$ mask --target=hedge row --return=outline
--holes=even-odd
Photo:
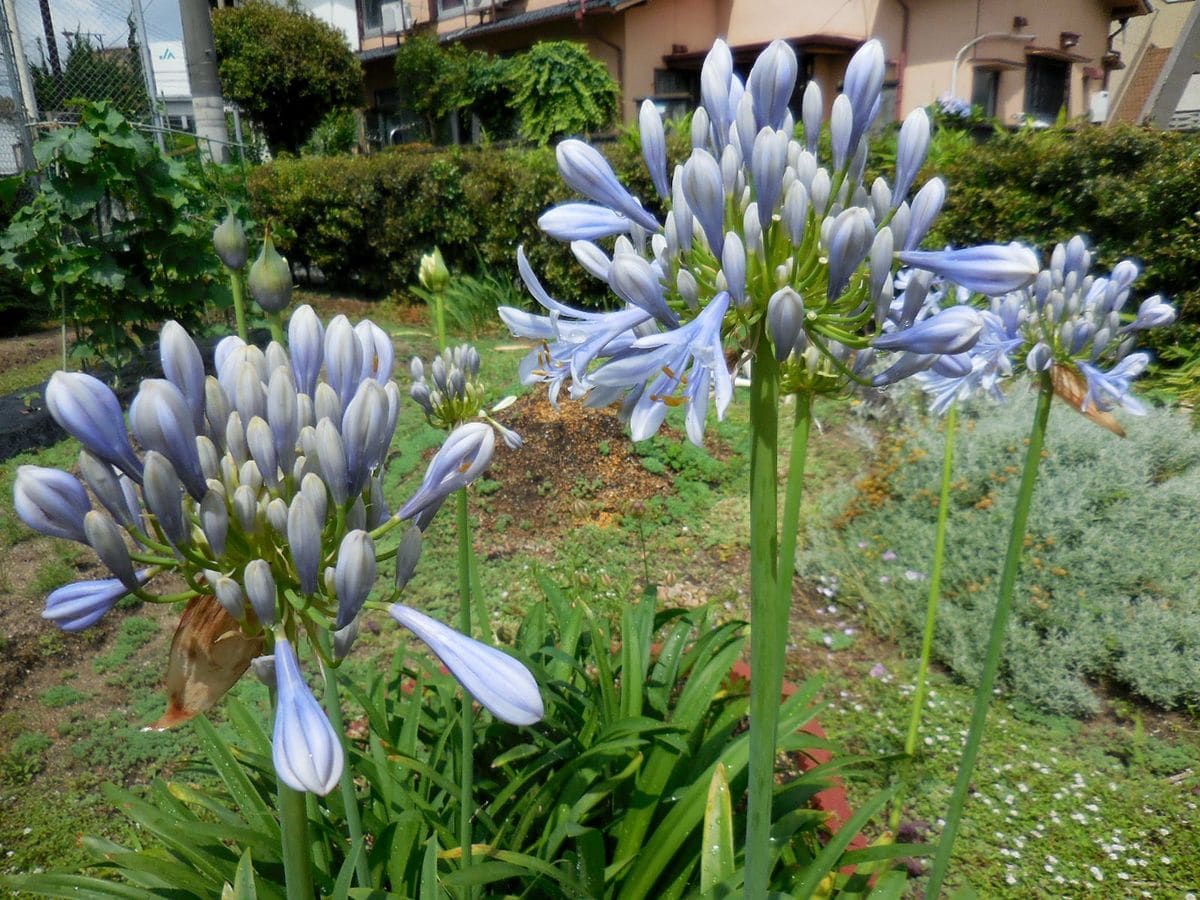
[[[276,162],[253,172],[249,187],[256,216],[283,225],[286,252],[297,262],[317,266],[331,285],[381,293],[411,284],[420,255],[436,243],[458,267],[471,271],[478,263],[512,272],[515,245],[522,243],[554,292],[570,301],[602,297],[599,286],[580,271],[565,247],[540,235],[535,220],[547,206],[570,197],[556,173],[552,150],[406,147],[367,158],[306,158]],[[940,174],[949,184],[948,200],[929,245],[1021,239],[1049,252],[1055,243],[1079,232],[1089,235],[1105,268],[1126,257],[1138,258],[1146,268],[1138,293],[1163,292],[1181,306],[1184,324],[1167,333],[1166,341],[1196,342],[1200,335],[1200,137],[1130,127],[1059,129],[998,134],[979,146],[955,141],[949,154],[939,154]],[[638,196],[655,199],[635,143],[627,137],[605,149],[615,169]],[[684,152],[682,136],[675,136],[671,148],[676,159]]]
[[[962,245],[979,241],[1020,240],[1039,247],[1047,254],[1054,244],[1080,232],[1088,236],[1097,252],[1100,266],[1108,268],[1126,256],[1139,260],[1144,267],[1137,296],[1160,292],[1172,299],[1181,311],[1181,325],[1156,336],[1160,350],[1173,340],[1192,347],[1200,337],[1200,135],[1157,131],[1131,126],[1105,128],[1028,130],[996,135],[983,144],[967,147],[946,160],[939,173],[948,184],[948,200],[930,241]]]
[[[515,248],[523,243],[535,267],[555,294],[571,301],[599,300],[603,295],[600,286],[580,269],[565,246],[542,235],[535,221],[549,205],[572,197],[558,176],[553,149],[521,149],[404,147],[367,157],[306,158],[283,160],[256,169],[249,178],[249,194],[256,219],[273,221],[281,232],[280,248],[295,263],[318,268],[329,285],[380,294],[413,283],[421,254],[438,245],[452,266],[469,272],[483,266],[515,274]],[[605,149],[617,172],[638,196],[653,199],[653,191],[636,145],[621,140]]]

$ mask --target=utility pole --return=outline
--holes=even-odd
[[[51,71],[56,79],[61,79],[62,72],[54,30],[53,21],[49,4],[49,0],[39,0],[39,5],[44,33],[47,45],[47,51]]]
[[[180,12],[196,136],[206,146],[201,149],[208,153],[214,161],[225,162],[228,157],[228,141],[223,100],[218,79],[210,11],[208,0],[180,0]]]
[[[12,48],[12,56],[27,122],[31,124],[39,120],[35,93],[29,71],[29,65],[23,44],[15,7],[15,0],[2,0],[4,15],[8,26],[9,38]]]

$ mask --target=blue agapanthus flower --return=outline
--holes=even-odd
[[[637,440],[655,434],[671,406],[685,406],[689,438],[701,441],[711,393],[719,415],[728,404],[732,361],[770,352],[779,362],[781,383],[787,391],[834,391],[861,375],[872,339],[882,334],[893,296],[891,275],[897,252],[917,251],[940,211],[946,186],[933,178],[909,197],[929,146],[930,124],[924,109],[909,114],[900,131],[894,179],[864,184],[868,135],[880,109],[886,58],[878,41],[866,41],[847,66],[843,92],[834,98],[829,123],[832,151],[828,160],[819,158],[819,137],[826,107],[819,85],[810,81],[803,94],[801,138],[788,105],[799,73],[795,53],[786,41],[774,41],[761,53],[745,83],[735,74],[730,47],[718,39],[700,70],[701,105],[691,119],[691,153],[672,170],[668,165],[664,124],[650,100],[639,113],[643,158],[666,214],[657,216],[621,183],[601,154],[580,140],[565,140],[556,149],[562,179],[585,199],[554,206],[538,223],[548,235],[569,242],[579,262],[623,303],[613,311],[584,311],[551,299],[519,252],[521,277],[546,314],[504,308],[499,312],[513,333],[539,342],[521,368],[524,381],[546,383],[555,402],[565,385],[573,398],[601,406],[619,400]],[[997,294],[1022,287],[1036,275],[1036,260],[1025,247],[987,246],[913,260]],[[914,347],[905,364],[913,372],[932,366],[940,354],[964,352],[983,329],[978,320],[957,310],[944,319],[920,323],[920,334],[886,339]],[[919,325],[902,319],[894,328],[899,333]],[[612,239],[611,253],[596,242]]]

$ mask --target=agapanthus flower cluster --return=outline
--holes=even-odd
[[[908,197],[928,148],[931,126],[923,109],[909,114],[900,131],[894,180],[863,185],[868,131],[878,114],[885,62],[881,44],[869,40],[852,58],[830,116],[831,159],[820,160],[817,146],[826,108],[820,86],[810,82],[803,93],[801,139],[788,106],[799,69],[789,44],[776,40],[758,58],[745,85],[734,73],[730,49],[719,40],[707,57],[701,73],[702,104],[692,118],[690,158],[668,174],[664,125],[650,100],[642,105],[640,122],[643,156],[666,216],[661,220],[620,184],[603,156],[582,141],[565,140],[556,148],[560,172],[567,184],[591,202],[565,202],[545,212],[538,224],[550,236],[569,242],[578,261],[624,302],[617,312],[575,310],[550,298],[520,254],[521,277],[548,316],[504,308],[500,313],[514,333],[542,342],[522,366],[526,382],[547,382],[553,401],[568,382],[571,396],[599,406],[621,399],[635,440],[654,434],[671,406],[686,406],[689,438],[700,441],[712,391],[719,418],[728,404],[731,361],[769,351],[779,360],[784,391],[835,391],[859,376],[866,361],[854,358],[880,331],[892,302],[892,267],[918,248],[942,207],[946,187],[936,177]],[[1037,272],[1036,257],[1020,246],[989,246],[924,262],[948,267],[966,280],[1005,291],[1027,284]],[[966,350],[961,318],[953,318],[922,338],[929,357]],[[616,236],[611,255],[595,241]],[[764,333],[773,348],[757,346]]]
[[[489,410],[484,409],[485,387],[479,377],[481,365],[480,355],[474,346],[465,343],[453,348],[447,348],[433,358],[427,366],[419,357],[412,357],[410,371],[413,381],[409,394],[424,411],[428,421],[436,427],[449,430],[476,419],[481,419],[491,425],[510,449],[519,449],[524,443],[519,434],[496,421],[490,414],[501,411],[516,401],[514,396],[505,397]],[[432,383],[425,377],[427,369]]]
[[[984,390],[996,399],[1002,399],[999,381],[1023,363],[1030,373],[1050,372],[1056,392],[1072,406],[1119,433],[1119,425],[1104,415],[1119,406],[1134,414],[1144,414],[1144,406],[1128,392],[1132,382],[1149,364],[1149,354],[1135,351],[1137,332],[1173,323],[1176,310],[1158,294],[1143,300],[1135,312],[1124,312],[1140,269],[1130,259],[1119,262],[1108,276],[1090,275],[1092,255],[1081,235],[1054,249],[1050,264],[1028,287],[990,298],[990,309],[980,311],[981,327],[979,338],[971,349],[958,357],[942,358],[920,377],[923,389],[933,397],[931,409],[940,415],[956,400]],[[919,285],[927,279],[915,278],[909,283]]]
[[[207,602],[213,607],[205,617],[185,614],[180,625],[225,612],[228,629],[247,638],[245,654],[225,674],[228,688],[260,652],[270,651],[276,685],[274,760],[281,779],[298,790],[327,793],[341,777],[342,746],[302,677],[295,647],[304,640],[329,665],[347,653],[382,559],[396,558],[396,583],[387,602],[396,601],[417,564],[422,531],[447,497],[487,469],[495,441],[491,428],[478,422],[455,428],[431,463],[420,488],[393,516],[380,481],[402,402],[392,379],[393,351],[389,336],[368,320],[353,326],[341,315],[325,328],[312,309],[304,305],[290,318],[287,350],[273,341],[265,351],[230,336],[214,350],[216,376],[207,376],[199,350],[182,326],[169,322],[160,334],[164,378],[143,381],[130,407],[128,432],[117,398],[103,382],[83,373],[55,373],[47,389],[47,407],[57,422],[84,445],[78,465],[83,481],[64,471],[22,466],[14,490],[15,509],[26,524],[43,533],[89,544],[115,577],[70,585],[51,593],[43,615],[68,631],[87,628],[129,592],[147,600]],[[393,617],[427,643],[477,699],[505,721],[527,724],[541,717],[537,684],[520,663],[397,603],[388,608]],[[169,572],[181,575],[190,589],[181,596],[158,597],[147,589],[154,576]],[[382,550],[384,537],[406,522],[398,545]],[[195,715],[220,697],[219,690],[181,716]]]
[[[1148,297],[1132,315],[1124,312],[1140,270],[1132,260],[1120,260],[1107,277],[1090,275],[1092,256],[1083,238],[1075,235],[1068,243],[1055,246],[1048,269],[1041,271],[1032,285],[1008,299],[1020,303],[1024,311],[1025,363],[1031,373],[1050,371],[1056,378],[1056,388],[1061,395],[1071,390],[1065,384],[1082,376],[1085,387],[1081,397],[1063,396],[1083,411],[1107,412],[1118,406],[1138,415],[1146,413],[1143,405],[1128,393],[1131,383],[1149,364],[1149,354],[1134,351],[1137,332],[1174,323],[1176,310],[1159,295]]]

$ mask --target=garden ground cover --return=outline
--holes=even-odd
[[[559,415],[539,392],[524,395],[500,417],[528,441],[524,451],[503,451],[473,497],[481,582],[501,637],[510,636],[537,589],[538,572],[598,610],[615,611],[654,580],[664,605],[718,603],[729,617],[745,616],[747,546],[745,404],[733,403],[728,420],[709,429],[707,454],[688,446],[677,431],[633,447],[611,411],[589,411],[565,402]],[[139,730],[161,713],[160,683],[176,611],[139,605],[113,612],[97,629],[72,637],[38,619],[44,593],[65,581],[94,575],[92,559],[64,543],[29,536],[4,503],[0,513],[0,873],[74,864],[86,856],[76,840],[81,832],[130,840],[122,819],[106,807],[97,787],[107,780],[137,786],[156,776],[195,777],[185,767],[196,750],[188,727],[163,735]],[[1113,695],[1103,695],[1101,716],[1088,724],[1042,716],[1016,705],[997,706],[954,868],[983,896],[1179,896],[1200,886],[1192,847],[1200,744],[1192,718],[1162,714]],[[827,678],[822,722],[832,738],[861,753],[893,754],[902,742],[915,646],[872,634],[861,601],[844,597],[831,577],[796,584],[788,672],[795,682],[819,673]],[[930,700],[927,753],[913,766],[917,784],[906,820],[908,830],[928,838],[948,795],[969,712],[970,689],[938,673]],[[819,404],[810,457],[807,515],[826,515],[824,499],[868,470],[873,425],[846,402]],[[407,602],[444,617],[455,609],[454,525],[444,514],[435,522]],[[412,404],[403,411],[388,471],[387,495],[395,502],[411,493],[440,438]],[[322,316],[369,314],[394,334],[401,385],[408,355],[433,351],[419,318],[394,306],[315,298]],[[497,333],[479,342],[493,401],[516,389],[516,366],[526,348]],[[376,619],[361,638],[349,666],[364,673],[390,656],[398,632]],[[36,456],[41,465],[67,464],[78,449],[68,441]],[[876,768],[850,794],[863,797],[890,776]],[[262,688],[243,678],[237,696],[261,709]],[[0,466],[0,488],[8,497],[16,466],[23,458]]]

